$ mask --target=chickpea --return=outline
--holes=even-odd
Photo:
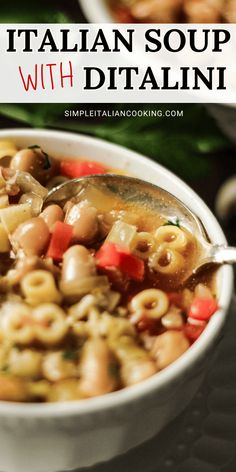
[[[182,355],[189,347],[190,345],[189,341],[181,331],[172,331],[170,330],[156,337],[156,339],[151,350],[151,355],[156,359],[157,365],[159,369],[163,369],[169,365]]]
[[[0,375],[0,401],[7,401],[22,402],[27,400],[27,389],[24,381],[16,377],[7,375]]]
[[[62,209],[59,205],[55,204],[51,205],[50,205],[46,208],[43,211],[40,215],[40,217],[44,220],[48,227],[50,232],[52,232],[55,224],[58,221],[63,221],[64,219],[64,213]]]
[[[47,158],[44,154],[40,149],[31,149],[27,148],[21,150],[16,153],[12,159],[10,164],[10,168],[16,171],[17,170],[26,172],[30,173],[33,177],[41,183],[44,183],[51,178],[54,174],[56,170],[56,165],[55,160],[51,158]]]
[[[23,249],[24,253],[28,256],[38,255],[42,255],[47,246],[49,242],[50,235],[49,230],[47,225],[43,219],[39,217],[35,217],[19,225],[15,231],[12,236],[13,240],[19,247]]]
[[[89,251],[85,247],[81,245],[74,245],[67,250],[64,254],[62,268],[62,280],[67,282],[76,280],[79,278],[89,277],[95,275],[96,273],[95,263],[93,258]]]
[[[78,376],[78,370],[75,364],[70,360],[63,358],[63,351],[58,351],[46,354],[43,361],[42,369],[44,377],[48,380],[54,382],[64,380],[64,379]]]
[[[214,298],[212,293],[210,289],[210,288],[205,285],[201,283],[199,283],[195,288],[194,292],[194,296],[198,298],[205,298],[212,299]]]
[[[115,362],[111,352],[107,344],[104,340],[98,338],[89,340],[85,344],[82,354],[80,368],[81,379],[80,386],[81,391],[83,392],[85,396],[90,397],[96,396],[111,392],[117,387],[117,380],[112,370],[115,365]]]
[[[93,241],[98,232],[98,213],[97,209],[91,206],[89,202],[85,201],[78,204],[72,206],[67,213],[65,221],[69,224],[73,225],[74,228],[73,233],[73,238],[74,242],[83,243],[88,243]]]
[[[162,317],[161,322],[163,326],[167,329],[178,329],[182,327],[184,323],[183,317],[182,317],[181,313],[181,309],[178,308],[173,305],[174,306],[171,306],[167,313]]]

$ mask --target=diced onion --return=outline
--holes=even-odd
[[[17,226],[31,218],[32,218],[32,214],[31,207],[29,204],[25,203],[24,204],[12,205],[9,206],[0,210],[0,216],[1,222],[8,234],[9,233],[13,233]]]
[[[17,171],[16,174],[16,179],[15,181],[19,186],[24,193],[33,193],[40,197],[44,200],[47,196],[48,192],[48,190],[44,187],[35,179],[27,172]]]
[[[43,200],[41,197],[33,193],[26,193],[22,195],[19,201],[19,203],[26,203],[30,205],[31,207],[32,214],[37,217],[40,213],[42,208]]]
[[[137,230],[135,226],[124,222],[125,221],[116,221],[113,225],[106,239],[106,242],[110,242],[124,246],[130,249],[130,247],[131,247],[137,232]]]

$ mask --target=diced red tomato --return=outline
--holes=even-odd
[[[60,171],[61,175],[71,179],[86,176],[88,175],[103,174],[107,172],[106,168],[102,165],[98,163],[90,161],[86,161],[66,160],[67,161],[62,161],[60,164]]]
[[[217,310],[219,308],[216,300],[215,299],[207,298],[194,298],[190,306],[188,314],[189,317],[198,320],[208,321],[211,317]]]
[[[196,341],[202,333],[204,331],[206,324],[196,325],[189,323],[187,323],[184,328],[185,335],[186,335],[188,339],[192,342]]]
[[[135,256],[126,248],[110,242],[105,242],[98,251],[96,255],[97,266],[102,269],[118,269],[125,274],[131,279],[139,281],[142,281],[144,277],[144,261]]]
[[[64,253],[68,248],[72,238],[73,228],[74,227],[70,225],[62,222],[58,220],[55,224],[54,228],[47,253],[47,256],[50,257],[56,261],[61,261]]]

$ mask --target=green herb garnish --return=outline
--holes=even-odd
[[[48,170],[51,166],[51,165],[48,154],[42,150],[42,148],[38,145],[32,145],[27,147],[29,148],[27,149],[33,149],[31,150],[39,149],[43,155],[45,159],[45,162],[43,168],[44,170]]]
[[[15,342],[12,346],[14,349],[21,350],[19,345],[16,343]]]
[[[179,228],[180,228],[180,222],[179,217],[178,219],[177,217],[175,222],[170,220],[168,220],[165,224],[164,222],[163,226],[175,226]]]
[[[32,145],[28,146],[28,149],[33,149],[31,150],[37,149],[41,149],[39,145]]]
[[[113,363],[111,363],[110,365],[109,363],[108,370],[108,374],[112,377],[117,378],[119,375],[119,368],[117,364]]]
[[[50,169],[51,167],[51,165],[48,154],[41,150],[45,158],[45,163],[43,168],[46,170]]]
[[[75,351],[74,351],[66,350],[68,351],[64,351],[63,350],[62,355],[63,360],[74,360],[76,359],[76,355]]]
[[[9,366],[8,365],[4,365],[1,369],[2,372],[8,373],[9,371]]]

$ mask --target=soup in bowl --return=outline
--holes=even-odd
[[[236,23],[236,4],[235,0],[107,0],[107,3],[116,21],[123,23],[135,23],[139,22],[150,23]]]
[[[57,470],[87,465],[106,459],[133,447],[159,430],[185,406],[199,385],[206,361],[221,329],[230,297],[232,278],[231,268],[225,267],[216,272],[207,272],[189,285],[182,283],[186,267],[194,263],[198,250],[198,241],[177,219],[167,220],[161,214],[157,217],[135,205],[125,204],[118,197],[102,192],[91,186],[79,195],[63,202],[42,205],[50,189],[66,180],[90,174],[113,172],[114,168],[145,178],[171,191],[192,207],[201,218],[211,239],[217,244],[225,241],[215,219],[197,196],[181,181],[163,168],[127,150],[89,138],[65,133],[38,131],[13,131],[2,133],[0,222],[1,278],[1,327],[0,388],[2,428],[1,438],[4,445],[10,442],[4,426],[11,415],[16,433],[24,426],[25,434],[14,447],[17,470]],[[32,465],[36,452],[34,447],[27,455],[27,463],[20,453],[20,444],[33,441],[36,436],[40,437],[41,450],[45,447],[47,460],[41,457]],[[66,454],[56,459],[48,447],[55,441],[64,446]],[[11,471],[7,452],[2,460],[1,468]],[[98,447],[92,429],[102,437]],[[132,425],[132,432],[128,441],[123,441]],[[64,432],[64,427],[73,434],[73,441]],[[90,445],[89,450],[83,447],[85,439]]]
[[[181,23],[236,23],[236,4],[235,0],[94,0],[93,9],[86,0],[79,0],[85,14],[90,21],[96,23],[102,22],[111,23],[112,21],[120,23],[168,23],[172,24]]]

